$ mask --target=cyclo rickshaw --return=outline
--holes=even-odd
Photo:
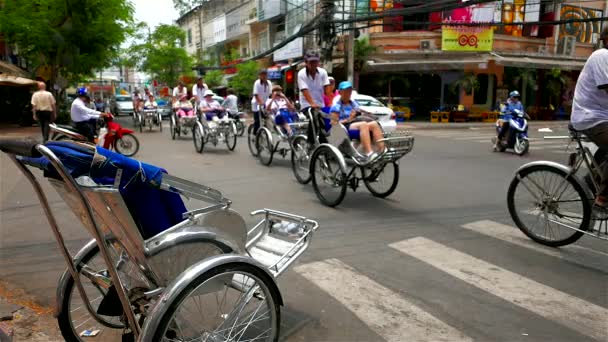
[[[275,153],[279,153],[284,158],[292,149],[292,142],[297,136],[306,131],[308,124],[304,116],[297,113],[290,113],[294,119],[293,122],[287,123],[292,131],[292,137],[288,136],[283,130],[275,121],[271,115],[266,115],[262,120],[262,124],[255,137],[255,146],[253,150],[250,148],[250,152],[257,149],[257,156],[263,165],[271,165]],[[275,115],[281,115],[279,112]]]
[[[195,149],[198,153],[202,153],[205,145],[206,144],[210,143],[216,146],[221,142],[225,142],[229,150],[232,151],[235,149],[237,140],[237,129],[234,120],[228,116],[225,110],[215,110],[214,112],[206,113],[200,112],[200,120],[197,121],[193,129],[193,138]]]
[[[228,341],[254,340],[277,341],[280,322],[280,307],[284,302],[275,280],[308,248],[313,233],[318,227],[317,223],[304,217],[269,209],[256,210],[251,214],[261,216],[261,220],[248,231],[243,217],[230,208],[231,202],[217,190],[167,174],[163,169],[128,158],[102,148],[73,142],[49,142],[43,145],[31,140],[0,140],[0,150],[6,153],[31,183],[40,201],[68,267],[60,279],[57,294],[57,314],[59,327],[66,341],[85,341],[84,336],[98,336],[105,340],[142,341],[191,341],[195,340]],[[94,238],[72,256],[69,251],[43,188],[28,166],[44,170],[44,175]],[[180,195],[209,203],[206,207],[187,211]],[[295,226],[288,232],[280,227]]]
[[[177,113],[180,108],[179,105],[179,101],[173,104],[172,112],[169,120],[171,136],[172,140],[174,140],[182,135],[187,135],[191,130],[194,135],[194,131],[197,126],[197,122],[199,122],[197,115],[190,116],[186,116],[179,118]],[[195,104],[192,109],[196,113],[197,109]],[[194,97],[191,101],[195,101]]]
[[[138,124],[140,132],[143,132],[143,128],[147,126],[150,132],[151,130],[152,132],[153,126],[158,126],[161,133],[162,131],[162,117],[160,113],[157,108],[153,107],[143,107],[138,113]]]
[[[348,186],[355,192],[362,180],[373,196],[384,198],[393,193],[397,186],[399,178],[399,169],[398,160],[413,150],[414,138],[409,132],[402,131],[390,132],[384,132],[384,138],[379,140],[385,144],[385,148],[373,159],[364,158],[358,150],[358,132],[348,131],[340,122],[331,126],[329,115],[317,110],[309,109],[306,114],[310,119],[308,137],[300,136],[293,140],[292,161],[292,168],[295,178],[302,184],[306,184],[312,180],[314,190],[321,203],[331,207],[339,205],[344,198]],[[359,115],[372,115],[359,110]]]

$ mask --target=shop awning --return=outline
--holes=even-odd
[[[33,80],[21,77],[17,77],[3,74],[0,74],[0,86],[29,86],[37,84],[37,82]]]
[[[369,61],[366,70],[370,72],[387,72],[410,71],[426,71],[445,70],[462,69],[466,66],[472,64],[477,65],[488,62],[486,57],[468,57],[470,58],[454,59],[414,59],[394,61],[387,61],[379,62]]]
[[[523,57],[494,57],[493,59],[497,64],[510,67],[545,69],[549,69],[558,68],[564,70],[581,70],[585,63],[585,61],[550,59],[545,58]]]
[[[0,61],[0,75],[4,76],[8,75],[18,77],[24,77],[24,78],[29,76],[27,72],[16,66],[2,61]]]

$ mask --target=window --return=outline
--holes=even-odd
[[[188,44],[191,45],[192,45],[192,30],[190,29],[189,28],[187,32],[187,36]]]

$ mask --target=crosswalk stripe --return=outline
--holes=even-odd
[[[454,328],[444,323],[394,292],[369,278],[357,272],[349,266],[336,259],[330,259],[323,261],[310,263],[296,267],[295,271],[322,289],[345,306],[372,329],[376,333],[388,341],[472,341],[472,339]]]
[[[566,248],[557,249],[543,246],[531,240],[521,232],[518,228],[489,220],[481,220],[462,225],[463,228],[494,238],[500,239],[509,243],[539,252],[543,254],[562,259],[575,263],[580,263],[580,260],[594,260],[593,263],[605,268],[605,271],[608,272],[608,265],[604,265],[608,254],[578,245],[571,245]]]
[[[590,337],[600,340],[605,340],[606,334],[605,317],[608,317],[608,310],[601,307],[532,280],[451,248],[422,237],[417,237],[389,245],[390,247],[424,262],[467,283],[548,319],[550,319]]]

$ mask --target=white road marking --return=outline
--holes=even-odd
[[[562,259],[575,263],[581,264],[588,260],[594,260],[594,264],[602,266],[607,273],[608,271],[608,254],[603,252],[577,245],[570,245],[559,249],[543,246],[531,240],[521,232],[518,228],[489,220],[480,220],[462,225],[463,228],[491,237],[505,241],[509,243],[539,252],[543,254]]]
[[[601,307],[532,280],[428,239],[420,237],[400,241],[389,246],[403,253],[416,258],[471,285],[479,288],[518,306],[598,340],[606,340],[606,326],[605,317],[608,317],[608,309]]]
[[[337,300],[352,312],[375,332],[387,341],[472,341],[472,339],[436,318],[422,309],[414,305],[401,296],[369,278],[357,272],[349,266],[336,259],[322,261],[307,264],[296,267],[295,271],[312,282]]]

